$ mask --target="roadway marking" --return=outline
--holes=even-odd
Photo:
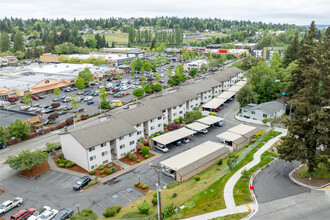
[[[56,179],[64,174],[65,173],[62,173],[47,183],[48,184],[52,182]]]
[[[251,209],[250,205],[246,205],[247,209],[250,211],[252,211],[252,207]]]
[[[60,184],[59,183],[63,182],[69,178],[71,178],[71,176],[69,175],[54,185]]]
[[[124,195],[123,196],[122,192],[119,192],[119,194],[129,201],[131,202],[132,200],[128,198]]]
[[[71,184],[73,183],[71,182],[75,182],[80,178],[78,177],[74,179],[74,181],[66,183],[64,186],[65,187]],[[70,175],[70,177],[71,177],[71,176]]]

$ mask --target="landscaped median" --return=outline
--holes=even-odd
[[[199,178],[192,178],[182,183],[175,182],[175,181],[167,185],[166,189],[162,189],[162,199],[163,215],[167,216],[167,219],[179,219],[186,218],[226,208],[223,196],[224,187],[229,178],[239,169],[253,160],[254,153],[268,141],[281,133],[279,132],[271,131],[257,139],[255,143],[248,147],[232,153],[225,159],[221,162],[215,164],[206,170],[198,174]],[[116,219],[125,218],[135,218],[148,217],[152,219],[157,217],[157,208],[154,197],[155,191],[151,190],[145,196],[122,209],[115,217]],[[140,212],[138,206],[144,202],[150,203],[150,208],[147,215]],[[228,164],[232,162],[234,157],[237,160],[229,168]],[[231,219],[237,219],[233,215]],[[177,208],[177,212],[173,211]]]

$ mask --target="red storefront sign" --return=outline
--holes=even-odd
[[[220,48],[219,53],[220,54],[227,54],[227,50],[221,50]]]

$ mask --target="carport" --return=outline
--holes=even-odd
[[[196,132],[199,132],[203,130],[204,129],[210,128],[209,127],[208,125],[197,122],[193,122],[193,123],[186,125],[187,128]]]
[[[233,133],[229,131],[227,131],[222,133],[216,136],[218,137],[219,142],[225,145],[229,146],[233,148],[233,151],[236,151],[240,149],[246,145],[247,143],[248,145],[248,139],[245,137],[239,134]]]
[[[221,126],[223,123],[224,119],[216,116],[210,116],[212,115],[205,117],[197,120],[197,122],[210,126],[215,125],[213,124],[219,123]]]
[[[186,181],[187,180],[211,166],[216,163],[219,158],[223,158],[227,155],[228,149],[222,144],[216,143],[211,141],[207,141],[193,148],[183,152],[159,163],[161,164],[163,173],[175,179],[180,182]]]
[[[236,92],[236,93],[244,86],[237,85],[235,85],[231,87],[226,91],[231,92]]]
[[[226,101],[231,98],[237,93],[235,92],[231,92],[227,91],[222,93],[218,96],[216,97],[218,98],[225,99],[225,101]]]
[[[240,81],[235,84],[238,86],[244,86],[246,83],[246,81]]]
[[[216,112],[218,108],[225,103],[226,100],[221,98],[214,98],[202,106],[203,110],[209,110],[213,111],[216,110]]]
[[[191,130],[184,127],[179,129],[178,129],[174,131],[169,132],[165,134],[152,138],[153,141],[161,144],[165,145],[165,146],[169,144],[182,139],[190,136],[196,133],[196,132]]]

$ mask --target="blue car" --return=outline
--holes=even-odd
[[[119,87],[120,85],[120,83],[118,83],[114,86]]]
[[[88,101],[87,104],[88,105],[94,104],[94,101]]]

